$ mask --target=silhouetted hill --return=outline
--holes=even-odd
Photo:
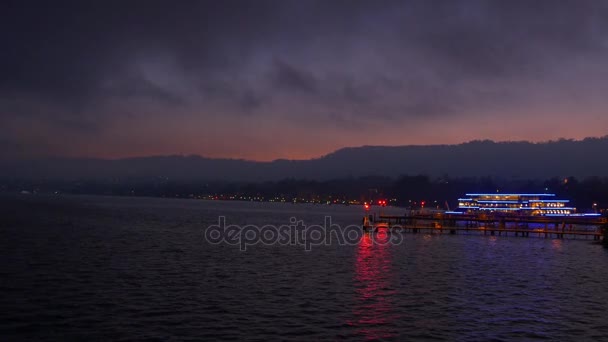
[[[27,179],[64,179],[144,180],[157,179],[190,180],[263,181],[289,178],[321,180],[372,175],[395,177],[404,174],[425,174],[431,176],[471,177],[492,176],[501,178],[536,179],[567,176],[583,177],[608,175],[608,159],[605,155],[608,150],[608,136],[601,138],[587,138],[581,141],[563,140],[541,143],[476,141],[455,145],[403,146],[394,147],[384,146],[366,146],[341,149],[320,158],[308,160],[278,160],[270,162],[259,162],[231,159],[213,159],[196,156],[169,156],[130,158],[113,160],[93,159],[75,159],[59,158],[13,162],[4,162],[0,171],[0,177]]]

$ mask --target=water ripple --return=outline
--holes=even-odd
[[[308,252],[297,246],[252,246],[244,253],[235,246],[205,244],[202,230],[223,214],[232,224],[286,224],[293,215],[310,224],[321,224],[325,215],[331,215],[336,224],[358,223],[359,208],[271,204],[93,197],[34,197],[2,199],[0,211],[5,223],[1,226],[0,251],[3,262],[0,268],[0,291],[1,295],[0,332],[5,340],[29,339],[44,340],[76,339],[119,340],[145,339],[164,340],[435,340],[439,341],[584,340],[607,340],[608,322],[604,317],[608,307],[608,252],[591,242],[457,235],[407,235],[401,245],[376,245],[366,236],[356,246],[321,245]]]

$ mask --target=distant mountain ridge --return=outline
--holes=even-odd
[[[601,138],[587,138],[579,141],[562,139],[543,143],[475,141],[454,145],[368,146],[343,148],[319,158],[307,160],[277,160],[270,162],[259,162],[235,159],[216,159],[197,156],[160,156],[131,158],[111,160],[86,158],[56,158],[0,163],[0,178],[65,180],[149,180],[154,179],[223,181],[268,181],[290,178],[322,180],[373,175],[395,177],[405,174],[424,174],[435,177],[446,175],[453,177],[479,177],[492,176],[502,178],[536,179],[567,176],[583,177],[596,176],[608,176],[608,135]]]

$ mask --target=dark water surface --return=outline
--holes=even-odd
[[[353,340],[373,339],[416,340],[608,340],[608,250],[589,241],[466,235],[406,235],[400,245],[377,245],[366,235],[357,245],[314,246],[311,251],[292,245],[255,245],[242,252],[238,246],[206,243],[202,231],[224,214],[229,224],[287,224],[292,216],[311,224],[322,224],[325,215],[331,215],[334,224],[359,224],[362,214],[360,207],[198,201],[192,200],[98,197],[5,196],[0,198],[1,311],[0,325],[2,340],[43,339],[51,340],[80,339],[107,340],[166,339]]]

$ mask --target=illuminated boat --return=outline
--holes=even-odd
[[[597,216],[600,214],[576,214],[576,208],[569,206],[569,200],[561,199],[557,199],[555,194],[545,193],[514,193],[510,194],[494,193],[467,193],[465,198],[458,198],[458,211],[445,212],[449,214],[464,214],[497,213],[528,216]]]

